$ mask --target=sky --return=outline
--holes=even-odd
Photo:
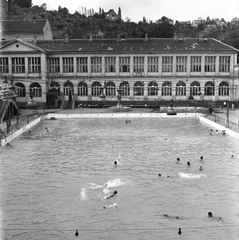
[[[211,19],[220,18],[218,19],[224,18],[228,23],[235,17],[239,18],[239,0],[228,0],[226,1],[218,0],[166,0],[168,1],[162,0],[90,0],[86,1],[74,0],[32,0],[33,5],[37,5],[41,6],[43,3],[47,3],[48,10],[57,10],[59,6],[64,7],[68,9],[70,13],[74,13],[83,7],[87,9],[93,8],[95,12],[99,12],[99,8],[103,8],[106,13],[109,9],[114,9],[117,14],[120,6],[121,10],[122,20],[130,19],[132,22],[136,22],[142,21],[144,16],[148,21],[152,20],[154,22],[164,16],[173,20],[184,21],[192,21],[197,19],[200,17],[204,19],[208,17]]]

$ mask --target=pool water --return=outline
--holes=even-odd
[[[1,235],[2,239],[24,240],[29,239],[73,239],[77,228],[80,240],[109,239],[119,240],[126,239],[138,239],[143,240],[170,239],[208,239],[212,240],[239,239],[239,154],[238,141],[230,137],[219,134],[209,135],[210,129],[194,119],[176,118],[155,119],[135,118],[126,124],[126,118],[108,119],[91,118],[86,119],[58,120],[54,121],[48,120],[42,122],[33,129],[15,140],[8,146],[0,148],[0,173]],[[223,221],[206,217],[210,210],[214,215],[222,217]],[[116,190],[118,195],[108,199],[103,198],[111,194]],[[113,161],[118,160],[118,164],[115,168]],[[200,163],[200,156],[204,156],[204,161]],[[192,167],[186,167],[189,160]],[[183,234],[177,234],[180,227]],[[179,156],[180,164],[175,162]],[[203,171],[198,171],[201,164]],[[108,187],[103,187],[106,182]],[[117,207],[111,206],[117,203]]]

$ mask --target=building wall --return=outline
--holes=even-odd
[[[44,53],[38,52],[27,47],[23,47],[15,51],[12,54],[6,53],[0,56],[8,58],[9,67],[9,71],[6,75],[14,80],[14,83],[24,83],[26,90],[26,96],[17,98],[18,102],[27,103],[30,99],[30,85],[35,82],[40,84],[42,92],[41,96],[33,98],[37,102],[42,103],[46,102],[46,93],[49,91],[51,82],[57,82],[60,86],[60,92],[64,93],[64,84],[69,80],[73,85],[73,89],[77,101],[99,100],[99,96],[92,96],[92,83],[99,82],[103,88],[105,82],[112,82],[115,86],[114,94],[106,96],[105,101],[117,101],[117,90],[123,81],[128,81],[130,89],[128,96],[123,96],[121,100],[153,101],[164,100],[168,101],[175,100],[187,100],[190,95],[190,86],[195,81],[199,82],[201,88],[200,95],[194,95],[195,100],[219,101],[230,100],[234,101],[239,100],[238,83],[238,72],[235,67],[236,61],[236,54],[232,53],[215,53],[179,54],[167,54],[173,58],[172,72],[162,72],[162,58],[166,56],[165,54],[145,55],[147,54],[130,54],[126,55],[122,54],[107,55],[103,54],[81,54],[77,53],[53,54],[48,55]],[[14,73],[12,70],[12,57],[23,57],[25,60],[25,73]],[[202,56],[201,72],[190,72],[190,56]],[[204,64],[206,56],[212,56],[216,57],[216,72],[205,72]],[[41,72],[30,73],[29,68],[29,58],[40,57],[41,65]],[[102,57],[102,71],[98,73],[91,72],[91,57]],[[130,57],[130,72],[119,72],[119,57]],[[187,57],[187,72],[176,72],[176,57]],[[219,58],[223,56],[230,57],[230,64],[228,72],[219,72]],[[139,74],[134,71],[134,67],[133,58],[141,56],[144,60],[144,71]],[[77,72],[77,57],[86,57],[88,61],[87,66],[87,72],[83,73]],[[49,58],[59,57],[60,69],[59,73],[50,73]],[[115,72],[106,73],[105,69],[105,57],[115,57]],[[158,57],[158,72],[148,72],[148,57]],[[63,68],[63,58],[73,58],[73,72],[64,73]],[[78,84],[83,81],[86,83],[88,88],[88,92],[87,96],[78,96]],[[227,82],[229,86],[229,95],[219,95],[219,84],[222,82]],[[162,84],[167,81],[172,84],[172,93],[168,95],[162,95]],[[208,82],[213,82],[215,86],[215,91],[213,95],[206,95],[204,85]],[[182,81],[186,86],[186,91],[185,95],[176,95],[177,82]],[[155,81],[159,87],[156,95],[149,95],[149,88],[148,84]],[[143,83],[143,95],[136,95],[134,89],[136,81]],[[102,93],[106,94],[106,88],[104,88]],[[8,48],[12,49],[13,45]]]

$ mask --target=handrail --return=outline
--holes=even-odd
[[[211,114],[206,114],[208,115],[203,116],[209,120],[219,124],[220,125],[231,130],[239,133],[239,124],[229,121],[226,120],[228,119],[222,118],[214,114],[210,115]]]

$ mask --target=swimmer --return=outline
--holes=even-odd
[[[235,155],[231,155],[231,158],[235,157],[233,156]]]
[[[203,161],[203,156],[201,156],[200,159],[200,161]]]
[[[164,217],[172,219],[181,219],[177,216],[172,216],[165,214],[163,214]]]
[[[215,134],[218,134],[218,130],[214,131],[217,133]]]
[[[104,197],[104,199],[108,199],[113,197],[117,195],[117,191],[114,191],[112,195]]]
[[[180,158],[177,158],[177,159],[176,163],[180,163]]]
[[[161,174],[159,172],[158,176],[161,177]]]
[[[49,129],[46,127],[47,128],[45,128],[48,133]]]
[[[119,204],[115,203],[114,204],[106,206],[103,206],[103,209],[115,207],[118,207],[118,205]]]
[[[114,162],[114,166],[117,166],[118,162],[115,160]]]
[[[31,130],[29,130],[29,133],[31,133]]]
[[[211,218],[215,220],[222,221],[223,221],[223,218],[219,216],[213,216],[212,212],[208,212],[208,218]]]
[[[222,134],[225,135],[226,134],[225,130],[222,130]]]
[[[212,130],[211,128],[210,134],[211,136],[213,132],[213,128]]]
[[[190,162],[187,162],[187,167],[191,167],[191,166]]]
[[[6,145],[10,147],[12,147],[12,144],[11,146],[8,142]]]
[[[202,165],[201,167],[200,165],[199,170],[202,171],[203,169]]]

